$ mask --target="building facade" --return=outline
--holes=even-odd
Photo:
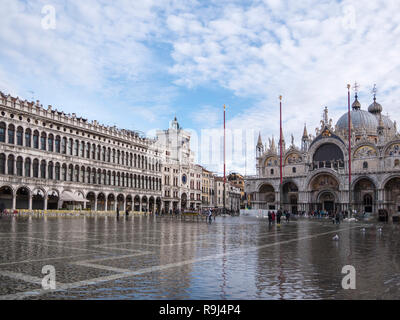
[[[264,146],[260,135],[256,148],[256,175],[245,178],[245,190],[249,197],[252,209],[277,209],[282,205],[285,209],[295,212],[300,211],[323,210],[332,212],[340,210],[349,210],[349,205],[359,213],[365,212],[375,214],[381,209],[387,209],[391,215],[400,213],[400,136],[397,130],[396,123],[382,113],[383,108],[376,100],[375,94],[372,103],[367,110],[363,110],[356,94],[350,113],[351,117],[351,140],[349,149],[348,120],[348,115],[347,111],[334,126],[332,120],[328,116],[328,111],[326,107],[320,127],[316,129],[315,136],[309,135],[305,126],[303,135],[301,147],[295,146],[293,136],[291,144],[287,147],[283,138],[282,144],[283,162],[283,184],[280,186],[280,168],[279,149],[275,144],[274,138],[269,139],[269,146]],[[349,186],[349,157],[351,157],[351,183]]]
[[[214,200],[216,208],[224,208],[224,204],[226,209],[231,211],[238,212],[240,209],[241,190],[232,183],[226,180],[225,185],[225,205],[224,202],[224,178],[215,176],[214,179],[215,195]]]
[[[50,106],[46,109],[39,103],[25,101],[0,93],[0,204],[3,208],[14,209],[36,209],[85,208],[95,210],[117,210],[153,211],[161,209],[162,172],[161,155],[154,140],[142,137],[136,132],[105,126],[93,121],[89,122],[85,119],[55,110]]]
[[[200,210],[202,203],[202,167],[196,164],[195,165],[194,154],[190,147],[190,133],[184,130],[179,124],[176,118],[171,122],[169,129],[157,131],[156,145],[162,156],[162,176],[163,181],[162,188],[162,208],[166,213],[171,212],[189,210]]]

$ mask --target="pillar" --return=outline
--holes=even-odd
[[[98,210],[97,205],[97,197],[95,194],[94,207],[94,211],[97,211]]]
[[[16,192],[15,195],[13,191],[12,198],[13,196],[12,201],[12,210],[15,210],[16,206]]]
[[[31,210],[32,210],[32,195],[30,191],[29,198],[29,204],[28,209]]]
[[[48,197],[46,193],[44,196],[44,210],[47,210]]]

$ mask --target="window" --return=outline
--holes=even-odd
[[[28,159],[25,159],[25,177],[30,177],[31,175],[30,170],[31,172],[31,162],[30,158],[26,158]]]
[[[17,132],[17,145],[22,146],[23,144],[23,131],[22,127],[18,127]]]
[[[56,153],[60,153],[60,146],[61,140],[59,136],[56,136],[55,143],[55,149]]]
[[[8,128],[8,143],[10,144],[14,144],[14,141],[15,129],[14,125],[10,124]]]
[[[39,176],[39,163],[38,159],[34,159],[33,162],[33,176],[34,178],[38,178]]]
[[[56,163],[55,170],[55,180],[60,180],[60,164],[58,163]]]
[[[0,174],[5,174],[5,154],[1,154],[0,157]]]
[[[296,173],[296,167],[293,167],[292,169],[292,173]]]
[[[33,136],[33,148],[38,149],[39,149],[39,132],[36,130],[35,129]]]
[[[0,124],[0,142],[5,142],[5,136],[6,126],[4,122],[3,122],[1,123]]]
[[[48,138],[48,151],[53,152],[53,145],[54,137],[51,133]]]
[[[26,129],[25,134],[25,146],[27,147],[31,147],[31,131],[30,129]]]
[[[74,143],[73,139],[69,139],[68,148],[68,154],[72,156],[73,154],[73,143]]]
[[[363,162],[363,169],[368,169],[368,162],[364,161],[366,162]]]
[[[40,149],[42,150],[46,150],[46,134],[43,132],[42,132],[40,140]]]
[[[270,172],[271,175],[275,174],[274,173],[274,169],[271,169]]]
[[[42,159],[40,166],[40,177],[43,179],[47,178],[46,177],[46,162],[43,160]]]
[[[68,138],[64,137],[62,139],[61,151],[62,149],[62,154],[66,154],[67,152],[67,139]]]
[[[394,167],[396,167],[400,166],[400,160],[398,159],[397,158],[394,162]]]
[[[17,169],[17,176],[22,176],[23,174],[23,161],[22,157],[19,157],[18,156],[16,165]]]
[[[49,162],[48,169],[48,179],[51,179],[52,181],[53,177],[53,162]]]
[[[77,140],[75,140],[74,150],[74,154],[75,156],[79,156],[79,141]]]

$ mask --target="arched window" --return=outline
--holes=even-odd
[[[99,184],[99,186],[102,182],[102,173],[100,169],[98,169],[97,174],[97,184]]]
[[[31,160],[30,158],[26,158],[25,161],[25,177],[30,177],[31,175]]]
[[[65,181],[67,180],[67,168],[66,164],[63,164],[61,170],[61,172],[62,180]]]
[[[372,204],[372,196],[370,194],[366,194],[364,197],[364,201],[363,201],[365,206],[371,206]]]
[[[80,172],[80,182],[85,182],[85,168],[86,167],[82,166]]]
[[[41,133],[40,142],[40,149],[42,150],[46,150],[46,133],[44,132]]]
[[[68,181],[71,181],[72,183],[73,179],[73,166],[71,163],[68,168]]]
[[[104,148],[101,150],[103,150],[102,155],[102,161],[106,161],[106,147],[102,147]]]
[[[53,152],[53,146],[54,138],[53,134],[49,134],[48,141],[48,151]]]
[[[15,159],[13,155],[9,155],[8,158],[8,174],[10,175],[14,175],[14,161]]]
[[[23,161],[22,157],[19,156],[17,159],[16,167],[17,171],[17,176],[23,176]]]
[[[95,144],[92,144],[92,159],[95,160],[96,158],[96,148]]]
[[[83,158],[85,154],[84,151],[85,147],[85,143],[82,141],[81,140],[80,147],[80,156]]]
[[[113,149],[112,152],[112,163],[115,163],[115,149]]]
[[[1,122],[0,125],[0,142],[5,142],[6,125],[4,122]]]
[[[96,184],[96,170],[94,167],[92,170],[92,183],[95,184]]]
[[[271,169],[270,172],[271,175],[275,174],[274,173],[274,169]]]
[[[25,132],[25,146],[27,147],[31,147],[31,129],[26,129]]]
[[[6,158],[5,154],[0,154],[0,174],[5,174],[5,169],[6,165],[5,161],[6,163]]]
[[[73,154],[73,144],[74,142],[72,138],[69,139],[68,148],[68,154],[72,156]]]
[[[34,178],[38,178],[39,176],[39,163],[38,159],[34,159],[33,162],[33,166],[32,164],[33,170],[33,176]]]
[[[39,133],[36,129],[33,134],[33,148],[38,149],[39,149]]]
[[[107,150],[107,162],[111,162],[111,150],[109,147]]]
[[[80,175],[79,174],[79,166],[77,165],[75,166],[74,175],[74,180],[75,182],[79,182]]]
[[[46,177],[46,161],[44,160],[42,160],[40,166],[40,177],[43,179],[47,178]]]
[[[101,160],[101,147],[99,144],[97,147],[97,160]]]
[[[50,161],[48,165],[48,179],[52,180],[53,178],[53,162]]]
[[[60,180],[60,164],[58,163],[56,163],[55,168],[55,180]]]
[[[86,148],[86,158],[88,158],[89,160],[90,156],[90,147],[91,147],[90,143],[87,143]]]
[[[74,150],[74,154],[75,156],[79,156],[79,141],[77,140],[75,140]]]
[[[60,136],[56,136],[55,143],[55,151],[56,153],[60,153],[61,149],[61,140]]]
[[[118,149],[117,154],[117,164],[120,164],[120,152]]]
[[[23,129],[22,127],[18,127],[17,132],[17,145],[22,146],[23,144]]]
[[[292,173],[296,173],[296,167],[292,167]]]
[[[63,137],[62,140],[61,148],[62,154],[66,154],[67,152],[67,138],[65,137]]]
[[[10,144],[14,144],[15,128],[13,124],[10,124],[8,127],[8,143]]]
[[[400,165],[400,160],[398,159],[397,158],[394,162],[394,167],[399,167]]]
[[[363,162],[363,169],[368,169],[368,162],[364,161],[366,162]]]

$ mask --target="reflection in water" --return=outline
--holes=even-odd
[[[310,221],[300,220],[269,227],[268,221],[247,217],[219,218],[211,224],[201,222],[157,217],[132,216],[128,219],[109,217],[55,218],[37,219],[2,218],[0,222],[0,271],[13,271],[39,277],[41,268],[45,264],[55,265],[59,282],[69,283],[118,274],[114,269],[130,269],[138,273],[113,280],[82,286],[63,292],[51,292],[31,299],[56,299],[61,298],[84,299],[396,299],[400,297],[400,260],[399,256],[400,232],[398,225],[385,225],[381,234],[375,225],[343,223],[339,226],[331,224],[329,220]],[[353,265],[356,270],[356,290],[345,290],[340,287],[344,275],[340,273],[344,265]],[[24,290],[12,279],[1,278],[0,295]],[[90,259],[103,259],[93,263],[101,268],[82,267],[72,263]],[[339,234],[339,241],[332,241],[332,235]]]

